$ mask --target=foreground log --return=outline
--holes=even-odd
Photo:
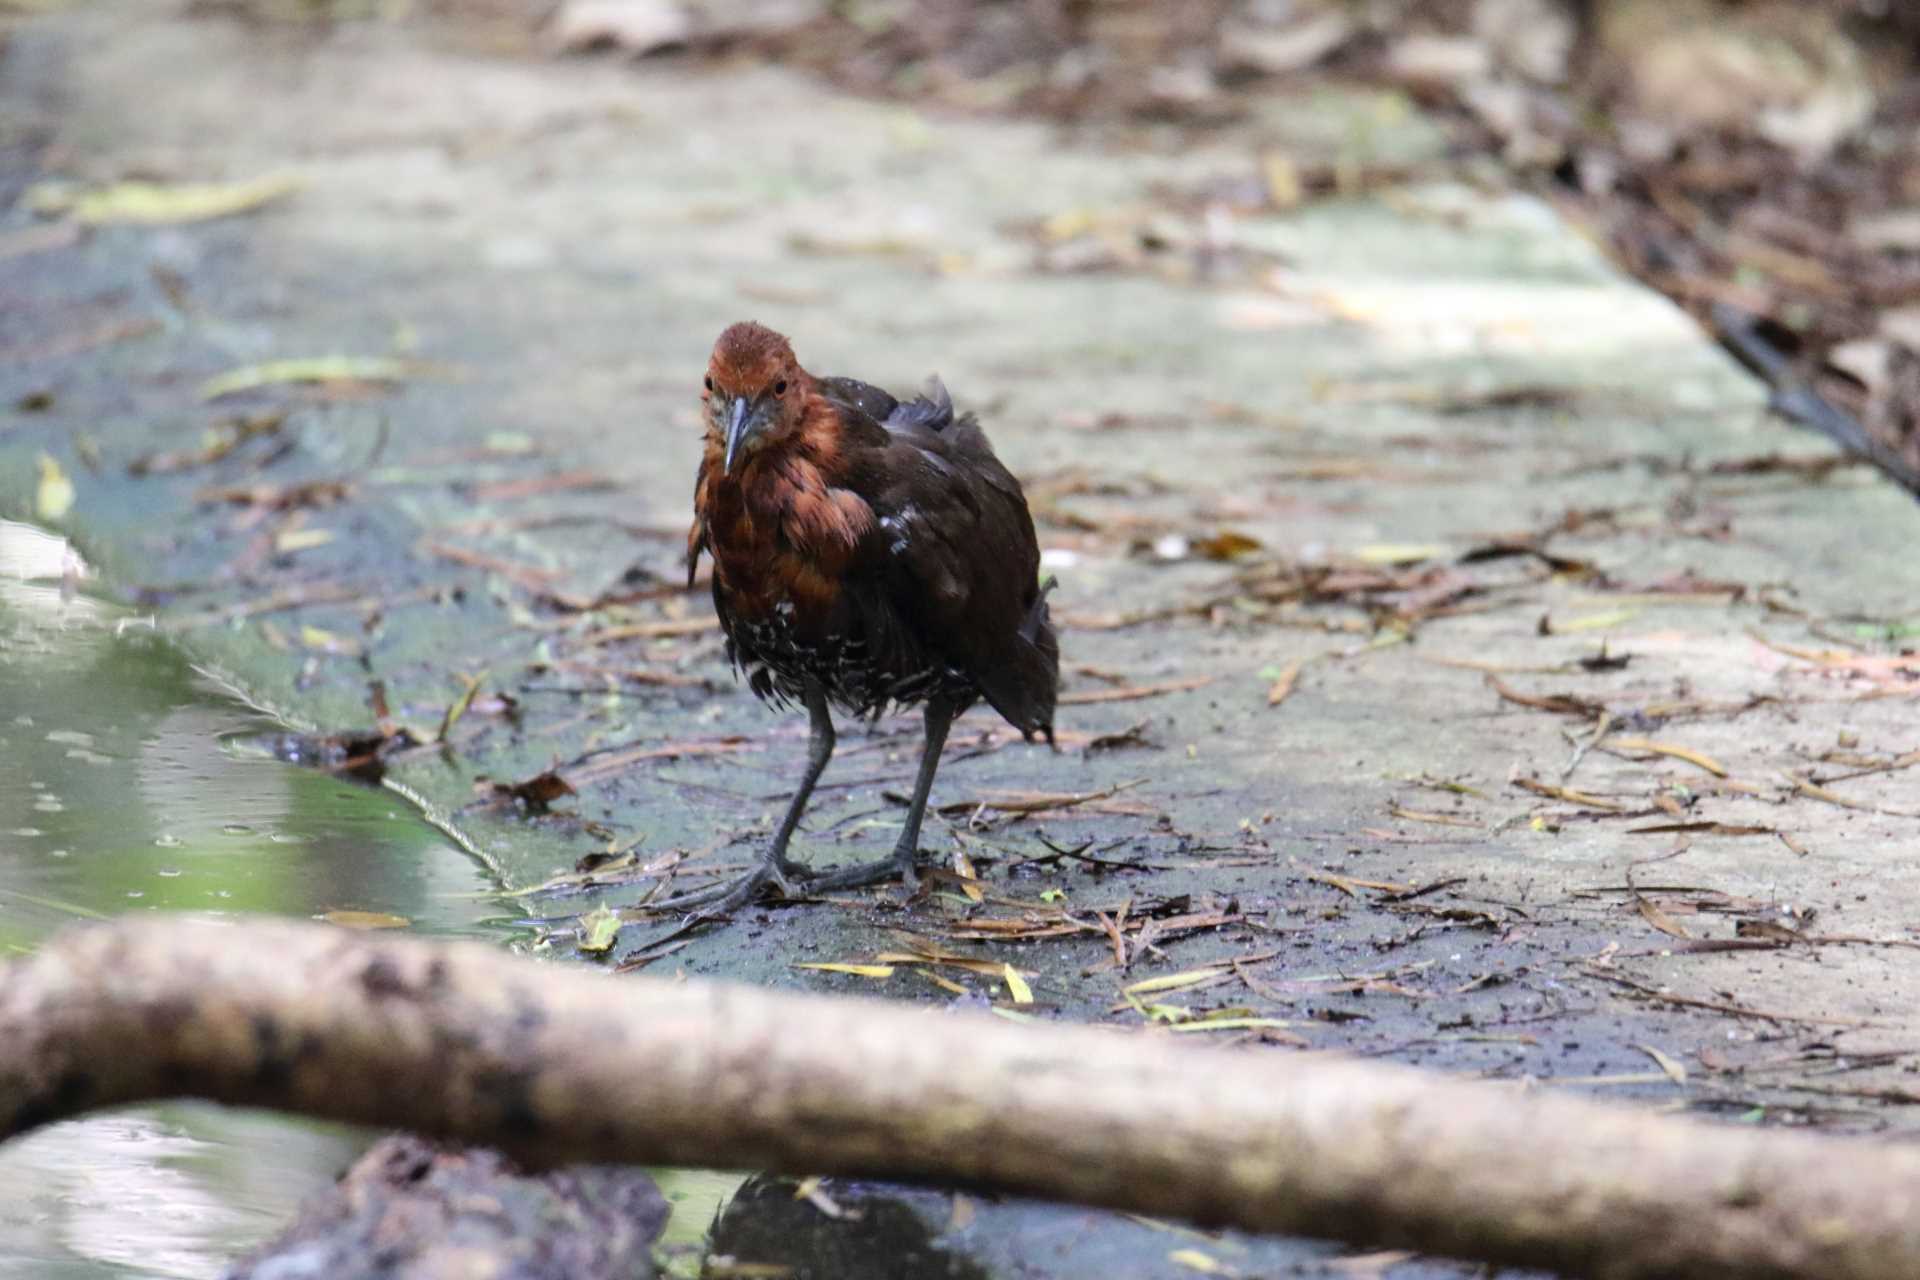
[[[1210,1049],[1092,1028],[1015,1025],[988,1016],[715,984],[622,980],[520,960],[477,945],[445,945],[274,922],[223,927],[156,921],[80,929],[0,971],[0,1137],[102,1106],[187,1095],[497,1145],[531,1162],[627,1161],[956,1180],[1082,1203],[1605,1277],[1843,1277],[1859,1280],[1920,1276],[1920,1150],[1863,1141],[1701,1125],[1501,1086],[1448,1081],[1411,1069],[1317,1055]]]

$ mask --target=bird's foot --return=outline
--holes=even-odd
[[[891,879],[899,878],[910,897],[920,884],[916,868],[917,849],[913,847],[897,848],[889,857],[828,872],[810,872],[805,885],[810,892],[818,892],[869,886]]]
[[[781,857],[761,861],[745,874],[733,880],[678,894],[646,904],[648,909],[656,911],[695,911],[695,919],[709,919],[728,915],[752,902],[768,885],[775,888],[783,898],[798,896],[796,883],[811,876],[809,869]]]

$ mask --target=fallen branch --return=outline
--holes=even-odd
[[[1273,1050],[1208,1049],[1114,1030],[1007,1023],[969,1013],[694,982],[625,980],[526,961],[484,947],[362,935],[307,924],[139,922],[81,929],[0,970],[0,1136],[107,1106],[187,1095],[492,1144],[533,1162],[622,1161],[938,1179],[1270,1232],[1302,1233],[1598,1277],[1910,1277],[1920,1273],[1920,1150],[1858,1140],[1690,1123],[1512,1087],[1451,1081],[1403,1067]]]

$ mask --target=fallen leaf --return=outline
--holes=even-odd
[[[1143,784],[1148,779],[1140,778],[1097,791],[1077,793],[1017,793],[941,806],[940,812],[965,812],[978,808],[1013,814],[1030,814],[1072,807],[1108,799],[1122,792]]]
[[[1352,878],[1326,872],[1310,872],[1304,877],[1309,880],[1330,885],[1351,897],[1360,897],[1359,889],[1370,889],[1392,894],[1407,893],[1416,886],[1408,884]]]
[[[299,634],[302,645],[309,649],[341,656],[358,657],[363,651],[363,647],[357,642],[321,628],[310,625],[302,625]]]
[[[1653,901],[1643,897],[1636,897],[1636,907],[1644,919],[1657,930],[1672,937],[1689,940],[1693,937]]]
[[[482,676],[469,677],[455,674],[464,684],[463,690],[449,706],[443,717],[435,739],[444,743],[449,733],[468,709],[482,683]]]
[[[1379,1277],[1387,1275],[1391,1270],[1411,1260],[1417,1256],[1414,1252],[1405,1250],[1385,1250],[1363,1254],[1358,1254],[1327,1261],[1321,1265],[1328,1271],[1362,1280],[1369,1277]]]
[[[1207,559],[1219,561],[1232,560],[1262,549],[1263,545],[1259,540],[1240,532],[1228,530],[1193,542],[1190,547],[1191,553]]]
[[[332,530],[313,528],[284,530],[274,537],[274,551],[279,554],[290,554],[328,544],[333,541],[336,535]]]
[[[1017,1004],[1024,1005],[1033,1003],[1033,994],[1028,984],[1014,967],[1010,963],[1003,965],[1002,976],[1007,986],[1012,999]]]
[[[174,472],[217,462],[248,441],[277,434],[283,427],[288,415],[286,410],[274,410],[268,412],[231,417],[215,423],[205,433],[200,447],[196,449],[148,453],[133,459],[128,465],[128,473],[135,476]],[[196,501],[234,500],[233,491],[215,491],[208,495],[196,495]],[[344,484],[338,481],[316,481],[308,484]],[[252,490],[243,488],[236,492],[248,495]]]
[[[796,962],[792,967],[802,969],[839,973],[875,979],[889,978],[896,971],[892,965],[848,962]]]
[[[1639,737],[1616,737],[1605,739],[1600,745],[1604,748],[1627,751],[1638,751],[1667,756],[1688,762],[1718,777],[1728,777],[1728,770],[1714,759],[1692,749]]]
[[[1136,700],[1201,688],[1213,682],[1214,677],[1204,676],[1153,684],[1085,691],[1072,692],[1060,695],[1057,701],[1061,705],[1079,705]]]
[[[492,790],[496,796],[504,796],[520,802],[532,813],[545,813],[553,801],[563,796],[576,794],[574,787],[556,771],[549,770],[530,779],[512,784],[492,783]]]
[[[54,457],[41,452],[37,459],[39,474],[35,503],[36,514],[42,521],[55,522],[63,518],[73,506],[76,495],[75,487]]]
[[[1485,825],[1480,820],[1454,815],[1408,809],[1395,803],[1389,805],[1388,811],[1391,816],[1403,820],[1458,827],[1477,828]]]
[[[1732,836],[1771,835],[1776,833],[1773,827],[1734,824],[1718,822],[1705,821],[1666,823],[1629,829],[1628,834],[1656,834],[1677,833]]]
[[[1450,557],[1451,549],[1442,544],[1387,544],[1364,545],[1353,552],[1355,558],[1366,564],[1381,566],[1399,566],[1413,564],[1423,561]]]
[[[87,192],[69,192],[42,186],[29,192],[27,198],[40,213],[68,213],[74,221],[87,225],[161,225],[197,222],[248,212],[296,191],[303,183],[293,175],[276,175],[246,182],[227,184],[168,184],[145,182],[126,182]]]
[[[1783,774],[1799,793],[1832,805],[1858,811],[1903,817],[1920,817],[1920,812],[1889,807],[1875,806],[1846,798],[1828,788],[1818,785],[1807,779],[1783,771]]]
[[[1553,634],[1565,634],[1591,630],[1610,629],[1631,620],[1640,612],[1635,609],[1617,609],[1552,623],[1551,630]]]
[[[1154,745],[1144,736],[1149,722],[1142,720],[1121,731],[1096,735],[1088,740],[1084,749],[1086,754],[1135,747],[1150,747]]]
[[[1620,812],[1625,806],[1588,793],[1544,783],[1529,777],[1517,777],[1512,779],[1514,785],[1532,793],[1585,807]]]
[[[1269,707],[1276,706],[1285,700],[1295,688],[1302,665],[1301,660],[1295,659],[1287,664],[1268,689],[1266,702]]]
[[[1178,1265],[1203,1274],[1216,1275],[1230,1274],[1225,1266],[1210,1255],[1196,1249],[1180,1249],[1172,1251],[1168,1254],[1168,1260]]]
[[[1602,705],[1571,694],[1530,695],[1522,693],[1507,685],[1496,676],[1488,674],[1485,679],[1502,699],[1521,705],[1558,714],[1593,716],[1603,714],[1605,709]]]
[[[1123,992],[1136,995],[1181,989],[1201,984],[1228,974],[1230,969],[1212,967],[1159,976],[1132,983],[1122,988]]]
[[[1168,1028],[1171,1032],[1181,1033],[1263,1029],[1283,1029],[1293,1025],[1285,1020],[1266,1017],[1232,1016],[1180,1022],[1172,1025]]]
[[[205,381],[199,389],[200,398],[209,401],[240,392],[285,383],[348,381],[359,382],[397,382],[425,371],[427,367],[419,362],[383,357],[325,356],[281,360],[240,367]]]
[[[1673,1083],[1683,1085],[1687,1083],[1688,1074],[1684,1065],[1664,1052],[1648,1044],[1636,1042],[1633,1047],[1648,1055],[1661,1069]]]
[[[329,923],[346,928],[365,931],[404,928],[412,923],[409,917],[388,913],[358,910],[333,910],[323,914],[320,918]]]
[[[616,939],[622,923],[618,913],[605,906],[601,906],[581,917],[579,924],[579,950],[591,954],[601,954],[610,950]]]

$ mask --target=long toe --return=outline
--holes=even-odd
[[[762,862],[737,879],[678,894],[646,904],[647,909],[654,911],[696,911],[705,918],[725,915],[744,907],[756,898],[764,887],[771,884],[785,897],[797,896],[795,886],[788,877],[786,869]]]
[[[898,874],[899,864],[893,857],[826,872],[815,872],[806,883],[807,891],[818,892],[860,887],[879,883],[893,878]]]

